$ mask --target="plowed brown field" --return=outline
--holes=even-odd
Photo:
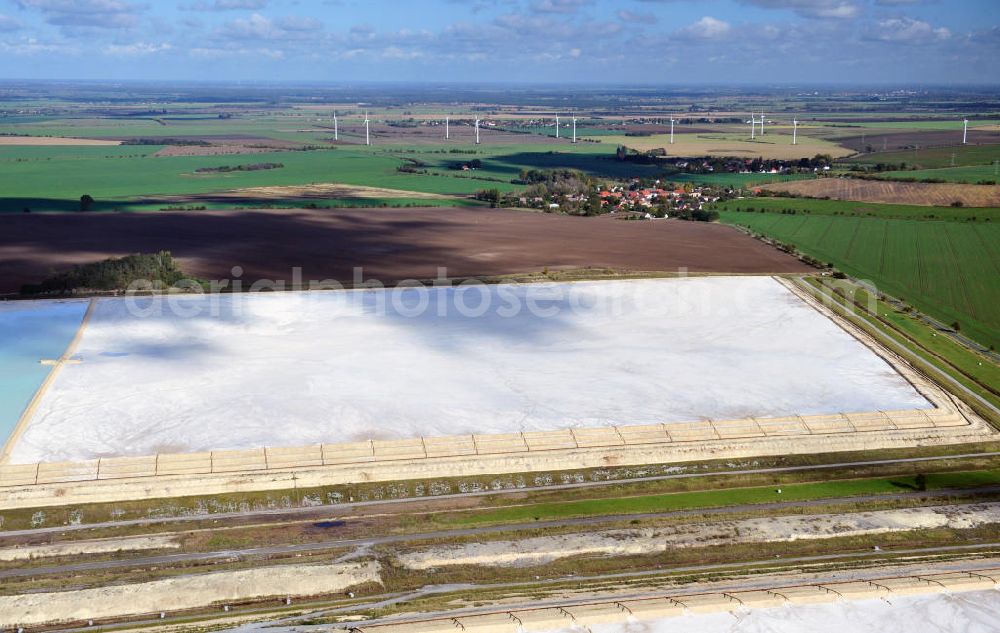
[[[208,280],[230,278],[232,266],[243,266],[243,280],[290,279],[292,267],[301,267],[304,280],[334,279],[351,282],[354,267],[364,267],[365,279],[378,279],[387,284],[405,279],[435,278],[439,266],[455,277],[531,272],[552,269],[597,267],[643,271],[675,271],[684,267],[692,272],[769,273],[805,272],[811,270],[799,261],[728,226],[675,220],[622,221],[609,217],[587,218],[504,210],[450,208],[428,209],[233,211],[112,214],[0,214],[0,292],[12,292],[69,266],[137,252],[172,251],[188,274]]]
[[[1000,207],[1000,186],[941,183],[919,183],[876,181],[845,178],[821,178],[817,179],[770,184],[761,188],[768,190],[787,192],[815,198],[829,197],[835,199],[865,202],[935,206],[948,206],[957,201],[965,206],[978,207]]]

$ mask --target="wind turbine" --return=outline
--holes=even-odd
[[[964,123],[963,132],[963,145],[967,143],[968,121],[967,117],[966,119],[963,119],[963,125]]]
[[[797,119],[793,119],[793,134],[792,145],[797,145],[797,123],[798,125]]]
[[[751,117],[749,121],[748,122],[750,123],[751,127],[751,140],[755,140],[755,130],[756,120],[754,115],[751,111]]]
[[[572,143],[577,143],[577,133],[576,128],[577,118],[573,116],[572,121],[573,128],[572,137]]]
[[[365,117],[364,122],[366,134],[366,145],[371,146],[370,137],[370,123],[367,109],[365,112]]]
[[[673,116],[671,116],[670,121],[670,144],[674,144],[674,126],[675,120]]]
[[[555,137],[557,140],[560,136],[560,118],[557,114],[556,118],[555,129]]]
[[[475,122],[475,132],[476,140],[475,142],[477,145],[480,144],[480,131],[479,133],[480,119],[476,117]]]
[[[445,135],[446,140],[450,140],[450,117],[446,116],[446,137]]]
[[[338,121],[336,112],[334,110],[333,114],[334,130],[335,141],[339,141]]]
[[[760,135],[763,136],[764,134],[764,127],[765,117],[763,109],[761,113],[760,128]]]

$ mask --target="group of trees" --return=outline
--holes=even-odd
[[[154,254],[137,254],[119,258],[111,258],[99,262],[77,266],[68,271],[56,274],[36,284],[22,286],[22,294],[30,295],[45,294],[68,294],[81,291],[101,291],[124,290],[137,281],[149,281],[152,288],[167,288],[186,278],[169,251],[161,251]]]
[[[265,162],[259,163],[231,166],[227,165],[212,167],[196,168],[195,173],[218,173],[241,172],[246,172],[266,170],[279,169],[284,167],[284,163]]]

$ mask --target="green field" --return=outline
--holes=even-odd
[[[987,345],[1000,346],[1000,276],[1000,224],[980,216],[974,221],[903,219],[874,216],[842,216],[814,213],[747,212],[722,209],[722,222],[744,226],[754,231],[794,245],[802,252],[829,263],[857,278],[869,280],[883,292],[903,299],[922,311],[946,323],[958,322],[963,333]],[[793,210],[805,201],[791,199],[783,201]],[[951,209],[938,209],[939,218]]]
[[[880,152],[844,159],[838,162],[846,164],[874,165],[880,163],[898,165],[904,163],[908,166],[924,169],[989,165],[1000,159],[1000,145],[958,145],[946,147],[925,148],[910,150]]]
[[[512,183],[524,169],[570,168],[580,170],[600,178],[622,178],[655,173],[655,167],[616,161],[614,147],[591,143],[546,146],[538,144],[479,146],[458,143],[446,146],[393,145],[349,146],[326,150],[274,152],[220,156],[154,156],[163,146],[118,146],[82,147],[68,146],[0,147],[0,192],[0,212],[19,212],[26,207],[32,210],[76,210],[80,196],[87,194],[98,200],[95,209],[139,210],[146,207],[133,204],[135,198],[205,193],[259,186],[286,186],[333,183],[467,197],[478,190],[492,188],[507,192],[520,188]],[[197,169],[270,162],[284,164],[280,169],[219,173],[196,173]],[[481,169],[466,171],[455,168],[476,158],[482,162]],[[401,173],[397,168],[409,164],[426,173]]]
[[[780,484],[781,493],[776,492],[779,486],[752,487],[615,498],[532,504],[465,513],[443,515],[438,522],[456,525],[554,520],[585,516],[595,516],[654,513],[692,509],[775,502],[804,501],[842,497],[889,494],[915,490],[915,477],[885,477],[796,484]],[[926,475],[927,490],[976,487],[1000,484],[1000,471],[989,470],[933,474]]]
[[[759,212],[764,211],[778,213],[793,211],[797,214],[845,216],[852,217],[868,217],[886,219],[904,219],[966,221],[989,220],[993,222],[1000,221],[1000,208],[966,207],[961,208],[872,203],[806,198],[764,197],[751,197],[725,201],[717,204],[715,208],[721,211],[744,211]]]
[[[896,171],[882,172],[874,175],[875,177],[890,180],[916,180],[933,179],[956,183],[983,184],[995,184],[1000,181],[1000,165],[979,165],[948,168]]]

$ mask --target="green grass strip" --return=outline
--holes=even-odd
[[[481,512],[448,514],[437,518],[438,523],[457,525],[555,520],[575,517],[657,513],[682,510],[775,502],[806,501],[844,497],[898,493],[917,490],[916,476],[896,476],[892,477],[795,484],[777,484],[769,486],[673,493],[647,496],[546,503],[495,509]],[[931,474],[926,474],[926,490],[981,487],[1000,484],[1000,470],[977,471]]]

